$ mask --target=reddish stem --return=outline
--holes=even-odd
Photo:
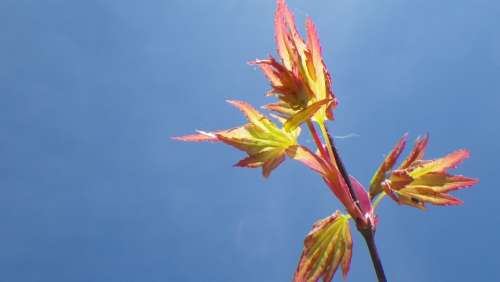
[[[329,160],[329,157],[327,152],[326,152],[324,147],[314,126],[310,119],[307,121],[307,125],[315,142],[320,153],[324,159]]]
[[[366,230],[359,230],[360,232],[363,236],[365,240],[368,247],[374,268],[379,282],[387,282],[387,281],[382,264],[380,257],[377,250],[375,241],[374,236],[375,234],[373,230],[369,229],[364,229]]]
[[[370,224],[367,226],[362,226],[358,224],[358,230],[364,238],[368,247],[370,254],[376,273],[379,282],[387,282],[380,257],[377,250],[375,240],[374,238],[375,234],[375,227]],[[353,188],[346,168],[343,163],[334,143],[326,127],[325,128],[326,134],[326,138],[328,138],[334,155],[337,166],[347,185],[352,198],[359,209],[361,210],[358,198]]]
[[[355,204],[360,211],[362,211],[359,202],[357,195],[354,191],[352,184],[350,180],[349,175],[345,166],[343,163],[341,158],[331,136],[328,131],[328,130],[325,125],[326,136],[329,140],[329,144],[331,144],[331,147],[335,158],[336,164],[344,180],[347,185],[352,198]]]

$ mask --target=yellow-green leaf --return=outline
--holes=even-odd
[[[331,102],[331,99],[328,98],[314,103],[310,105],[304,109],[296,113],[290,117],[284,125],[285,130],[290,131],[294,130],[298,127],[303,123],[310,119],[313,115],[315,115],[317,111],[321,109],[321,107]]]
[[[174,138],[181,141],[221,141],[247,153],[249,156],[238,162],[235,166],[253,168],[262,167],[264,177],[268,177],[275,168],[284,161],[287,148],[296,144],[297,138],[300,132],[300,128],[289,132],[277,126],[271,121],[246,102],[239,101],[227,101],[241,110],[245,115],[249,122],[243,126],[227,130],[212,132],[199,131],[199,134],[183,136]]]
[[[424,209],[426,204],[439,205],[459,205],[464,202],[448,194],[448,192],[469,187],[477,183],[479,180],[459,175],[452,175],[447,172],[450,169],[455,167],[462,161],[470,155],[466,150],[458,150],[442,158],[434,160],[421,160],[425,146],[420,146],[418,141],[416,147],[420,149],[411,152],[409,159],[413,159],[413,161],[404,165],[405,169],[399,169],[394,171],[389,179],[383,183],[384,189],[390,197],[397,201],[398,203]],[[426,137],[424,143],[427,143]]]
[[[284,0],[278,0],[278,6],[275,16],[276,44],[281,63],[271,57],[267,60],[257,60],[251,63],[258,65],[270,82],[272,87],[270,93],[286,104],[286,106],[272,106],[280,112],[297,112],[307,110],[300,115],[305,115],[321,124],[326,119],[333,119],[332,111],[338,104],[331,87],[332,82],[323,59],[318,35],[315,27],[311,19],[307,18],[306,24],[307,42],[302,38],[297,29],[293,15],[287,6]],[[291,129],[299,125],[304,118],[299,116],[288,124],[286,128]],[[329,100],[329,103],[321,104],[316,110],[306,108],[322,100]]]
[[[294,277],[294,282],[305,281],[318,281],[320,278],[327,282],[332,280],[335,273],[340,265],[344,278],[348,273],[352,255],[352,241],[348,217],[338,211],[330,216],[315,223],[312,230],[307,236],[304,242],[304,249]]]
[[[469,152],[466,150],[458,150],[442,158],[424,163],[415,167],[409,174],[413,178],[417,178],[427,174],[427,173],[440,172],[446,172],[447,169],[454,168],[462,161],[470,156]]]

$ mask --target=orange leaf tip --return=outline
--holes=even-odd
[[[211,132],[207,132],[200,130],[196,130],[197,134],[188,135],[176,137],[172,137],[172,139],[179,141],[190,142],[199,142],[208,141],[215,142],[219,141],[216,135],[216,133]]]

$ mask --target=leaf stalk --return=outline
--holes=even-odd
[[[387,282],[387,281],[381,260],[379,255],[377,249],[374,237],[375,237],[375,227],[370,224],[368,226],[359,224],[357,224],[357,229],[362,235],[366,242],[375,271],[379,282]],[[337,166],[343,178],[349,189],[349,192],[357,207],[362,210],[360,206],[358,198],[353,188],[346,168],[342,161],[337,149],[325,125],[320,122],[320,127],[327,143],[327,147],[333,156],[332,160],[335,160]],[[377,205],[383,197],[384,193],[375,201],[375,205]],[[359,223],[357,219],[354,220]]]

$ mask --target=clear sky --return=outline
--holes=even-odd
[[[153,0],[149,1],[101,0],[73,1],[63,0],[1,0],[0,11],[0,281],[13,282],[50,281],[148,282],[153,281],[290,281],[302,248],[302,241],[314,222],[341,207],[319,178],[299,164],[288,160],[265,181],[258,170],[231,168],[244,154],[226,146],[210,144],[190,144],[171,141],[169,137],[190,133],[194,129],[220,129],[240,125],[245,121],[239,112],[223,101],[238,98],[259,106],[272,100],[263,96],[269,87],[262,74],[245,62],[275,53],[273,23],[275,0]],[[318,28],[327,65],[334,77],[334,88],[340,101],[336,122],[329,124],[336,137],[353,133],[358,136],[336,141],[350,172],[366,185],[384,155],[405,131],[413,138],[428,131],[431,137],[427,156],[435,158],[460,148],[468,148],[473,155],[457,171],[482,180],[475,188],[454,193],[466,203],[461,207],[432,208],[425,212],[384,201],[379,209],[380,221],[377,240],[389,281],[499,281],[500,219],[498,175],[499,171],[500,105],[500,3],[496,1],[330,0],[289,0],[289,6],[296,14],[301,30],[306,15],[312,16]],[[356,233],[350,281],[374,281],[374,275],[364,243]]]

